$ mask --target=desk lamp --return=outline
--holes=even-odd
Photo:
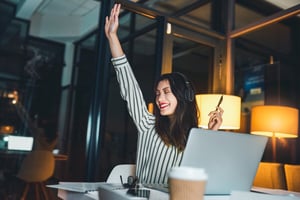
[[[230,95],[216,94],[200,94],[196,95],[196,100],[198,108],[200,113],[198,121],[198,126],[203,128],[207,128],[208,124],[209,118],[208,114],[212,111],[215,110],[222,95],[223,95],[223,99],[221,104],[220,106],[224,110],[223,117],[223,121],[221,126],[220,129],[240,129],[241,107],[241,98],[237,96]]]
[[[269,136],[267,137],[272,137],[272,141],[273,161],[276,162],[276,137],[281,138],[298,138],[298,116],[299,110],[291,107],[284,106],[264,105],[260,106],[256,106],[252,107],[251,114],[251,134],[262,135]]]

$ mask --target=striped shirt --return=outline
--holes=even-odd
[[[137,128],[138,132],[137,154],[136,165],[136,174],[139,179],[140,183],[167,183],[169,169],[174,166],[178,166],[181,161],[183,153],[181,152],[175,147],[171,145],[166,145],[158,135],[155,129],[155,116],[147,111],[147,107],[142,92],[125,55],[124,56],[112,59],[112,62],[116,71],[117,79],[120,85],[120,92],[122,97],[127,103],[128,111],[134,122]]]

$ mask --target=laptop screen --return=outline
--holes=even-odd
[[[10,136],[12,135],[8,136],[8,144],[7,149],[10,150],[30,151],[32,150],[34,138],[33,137],[17,136]]]

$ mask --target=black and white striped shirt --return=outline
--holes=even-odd
[[[117,79],[120,85],[120,92],[123,99],[127,101],[128,110],[138,130],[138,137],[136,167],[136,174],[139,179],[140,183],[167,183],[169,169],[174,166],[178,166],[181,161],[183,153],[181,152],[175,147],[171,145],[165,145],[155,130],[155,116],[149,113],[140,88],[125,55],[124,56],[112,59],[112,62],[116,71]]]

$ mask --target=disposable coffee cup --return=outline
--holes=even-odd
[[[182,167],[173,167],[169,172],[168,176],[169,190],[170,200],[202,200],[204,199],[204,195],[206,183],[208,178],[206,172],[205,174],[205,170],[201,168],[197,168],[181,166]]]

